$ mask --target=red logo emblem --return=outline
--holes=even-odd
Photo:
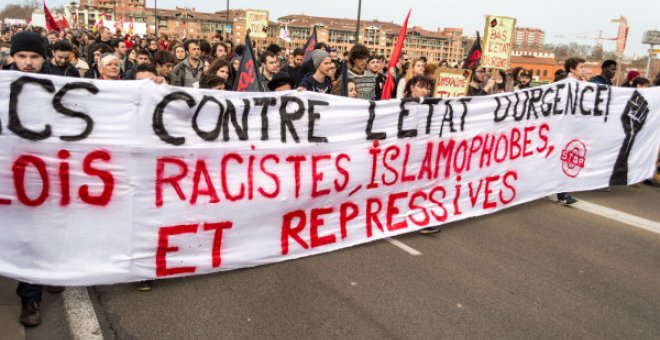
[[[561,153],[562,169],[565,174],[570,177],[573,178],[577,177],[582,168],[584,168],[585,164],[586,156],[587,149],[584,143],[578,139],[574,139],[569,142]]]

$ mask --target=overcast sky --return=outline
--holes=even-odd
[[[443,1],[433,0],[362,0],[362,19],[374,19],[402,23],[407,9],[412,8],[410,25],[418,25],[431,30],[441,27],[460,27],[468,34],[484,28],[484,15],[488,14],[517,17],[517,26],[540,28],[546,32],[546,43],[571,42],[570,37],[560,38],[556,35],[568,36],[573,35],[589,36],[595,38],[602,29],[604,37],[616,37],[618,25],[609,21],[622,15],[627,18],[630,27],[626,51],[627,56],[646,54],[649,46],[641,43],[643,32],[649,30],[660,30],[660,0],[627,0],[623,1],[601,0],[551,0],[547,1],[525,0],[471,0],[466,1],[456,0]],[[234,0],[229,2],[231,9],[269,9],[271,21],[281,16],[291,14],[302,14],[356,19],[357,15],[358,0]],[[212,12],[226,8],[226,2],[222,0],[185,0],[185,6],[194,7],[199,11]],[[158,8],[174,8],[183,2],[179,0],[158,0]],[[69,0],[45,0],[50,7],[70,2]],[[583,39],[571,39],[575,42],[593,45],[595,40]],[[604,50],[614,50],[614,42],[604,42]],[[0,0],[0,4],[18,2],[21,0]],[[152,7],[155,0],[147,0],[147,6]]]

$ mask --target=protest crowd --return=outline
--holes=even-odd
[[[241,59],[244,54],[253,50],[251,46],[227,44],[220,34],[209,40],[177,39],[164,34],[140,36],[120,33],[112,34],[109,28],[103,26],[95,33],[86,29],[66,29],[59,31],[49,31],[28,26],[5,26],[0,37],[0,69],[70,77],[113,81],[150,79],[158,84],[223,91],[240,90]],[[302,46],[289,51],[274,43],[254,55],[258,65],[258,89],[262,91],[286,91],[294,89],[356,98],[364,100],[379,100],[393,98],[420,98],[433,96],[436,71],[440,68],[469,69],[472,75],[467,92],[467,96],[481,96],[521,90],[532,86],[532,73],[522,68],[506,70],[486,69],[468,55],[464,61],[453,63],[444,60],[434,64],[424,57],[411,59],[403,49],[391,69],[387,68],[390,56],[375,55],[364,45],[356,44],[344,55],[340,55],[332,46],[317,41],[309,52]],[[589,79],[584,78],[584,58],[570,58],[565,61],[564,70],[555,72],[555,82],[570,76],[574,79],[613,86],[618,64],[612,60],[606,60],[602,65],[602,74]],[[24,305],[19,321],[26,326],[38,326],[41,321],[39,305],[43,287],[21,282],[16,290]],[[637,71],[627,73],[625,87],[638,87],[660,86],[660,73],[651,79],[642,78]],[[558,203],[573,204],[577,200],[567,193],[558,194]],[[424,234],[440,231],[439,227],[431,227],[419,231]],[[45,287],[49,291],[55,293],[63,291],[63,287]],[[139,289],[150,290],[149,282],[143,282]],[[649,185],[659,180],[657,176],[648,180]],[[390,76],[394,86],[385,86]]]

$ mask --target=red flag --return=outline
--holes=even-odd
[[[68,22],[65,17],[63,17],[61,18],[56,20],[57,23],[59,28],[63,29],[70,28],[70,26],[68,23]]]
[[[57,22],[50,11],[46,5],[44,0],[43,2],[43,6],[45,15],[46,27],[49,31],[52,30],[60,31],[60,28]]]
[[[410,9],[399,33],[396,45],[393,51],[387,66],[388,73],[386,81],[381,94],[381,100],[386,100],[391,98],[391,95],[394,89],[394,79],[392,75],[389,70],[396,66],[398,62],[400,57],[400,53],[403,47],[405,38],[406,37],[408,20],[411,13]]]

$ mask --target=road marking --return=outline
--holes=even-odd
[[[384,239],[396,247],[397,247],[410,254],[410,255],[417,256],[422,255],[422,253],[415,249],[395,239],[389,238]]]
[[[98,320],[86,288],[76,287],[66,288],[62,294],[70,331],[74,340],[103,340],[103,337]]]
[[[579,200],[579,201],[569,206],[583,211],[598,215],[636,227],[659,234],[660,234],[660,223],[633,215],[583,200]]]

